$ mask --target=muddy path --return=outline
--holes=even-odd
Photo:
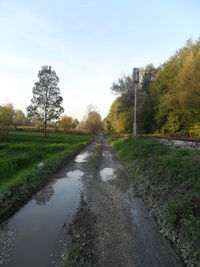
[[[94,172],[93,177],[86,178],[84,182],[87,202],[93,212],[97,217],[96,229],[97,233],[96,248],[96,252],[98,256],[98,261],[97,266],[167,266],[181,266],[180,261],[166,242],[161,236],[157,227],[153,219],[150,215],[143,202],[134,192],[131,182],[124,167],[115,153],[112,147],[102,139],[101,157],[99,157],[98,170]]]
[[[40,191],[18,212],[0,226],[0,266],[30,267],[61,266],[68,256],[73,243],[76,248],[76,253],[71,255],[77,266],[150,266],[155,267],[164,266],[169,267],[182,266],[177,257],[167,243],[161,236],[157,227],[141,199],[135,194],[125,169],[116,155],[112,147],[101,137],[101,144],[95,141],[87,147],[63,169],[55,175],[54,179],[44,189]],[[81,203],[85,203],[83,208]]]

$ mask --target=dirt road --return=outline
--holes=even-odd
[[[146,208],[142,200],[136,196],[132,187],[131,182],[128,177],[126,171],[113,150],[113,148],[102,139],[102,148],[99,152],[101,155],[98,160],[98,169],[95,174],[95,168],[92,175],[87,177],[84,181],[87,202],[91,209],[97,217],[96,227],[97,231],[96,249],[98,257],[98,266],[181,266],[177,258],[167,244],[161,237],[157,227]],[[88,166],[92,165],[92,156],[94,148],[91,147],[91,155],[88,161]],[[90,171],[93,169],[90,167]]]
[[[100,266],[104,267],[131,266],[165,267],[181,266],[178,259],[166,242],[161,236],[157,227],[141,199],[135,194],[130,181],[124,168],[112,148],[102,137],[100,145],[96,140],[90,145],[68,165],[57,174],[52,182],[40,192],[24,207],[9,220],[0,227],[0,261],[3,266],[29,267],[34,266],[61,266],[65,258],[70,253],[71,241],[77,248],[77,255],[70,254],[72,258],[80,260],[77,266]],[[78,203],[82,194],[87,208],[81,207],[77,213]]]

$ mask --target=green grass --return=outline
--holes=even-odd
[[[49,170],[53,171],[55,169],[66,159],[70,157],[76,153],[82,146],[87,144],[92,138],[91,135],[51,133],[48,134],[47,138],[43,137],[43,133],[23,132],[8,132],[8,138],[6,143],[0,143],[0,193],[5,192],[25,183],[31,183],[31,177],[35,176],[39,180],[44,178],[44,173]],[[43,170],[38,169],[37,165],[41,162],[45,163]]]
[[[137,189],[141,192],[143,196],[147,198],[151,195],[154,202],[159,202],[160,204],[159,211],[163,220],[169,225],[175,229],[184,236],[184,238],[188,239],[193,243],[196,248],[197,253],[200,256],[200,180],[200,151],[196,150],[182,149],[168,146],[152,140],[128,137],[124,138],[115,137],[115,138],[111,140],[121,159],[127,167],[130,175]]]

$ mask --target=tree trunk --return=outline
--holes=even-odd
[[[47,124],[45,119],[44,126],[44,134],[46,138],[47,136]]]
[[[44,116],[45,114],[44,119],[45,119],[44,122],[44,129],[45,137],[47,137],[47,89],[46,87],[46,90],[45,99],[46,97],[45,102],[45,113]]]

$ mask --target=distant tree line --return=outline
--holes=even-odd
[[[72,118],[71,116],[63,115],[56,121],[49,122],[47,126],[52,129],[56,131],[60,130],[66,132],[73,130],[85,130],[92,133],[97,133],[102,130],[102,120],[98,110],[94,107],[90,105],[87,109],[86,113],[83,120],[79,122],[77,118]],[[0,106],[0,130],[7,130],[12,128],[16,130],[22,130],[27,127],[32,127],[36,129],[34,130],[40,131],[44,131],[44,126],[42,122],[35,117],[33,119],[26,115],[22,110],[14,108],[13,104],[9,103]]]
[[[16,130],[19,129],[24,126],[31,126],[36,128],[39,130],[44,130],[43,128],[44,126],[42,122],[35,117],[31,118],[30,117],[25,115],[25,114],[22,110],[13,108],[15,107],[10,103],[6,103],[8,104],[0,105],[0,127],[4,129],[6,129],[10,127],[14,127]],[[58,128],[62,129],[66,131],[70,129],[75,129],[77,128],[79,124],[78,120],[66,115],[64,115],[57,121],[56,121],[48,123],[48,127],[53,128]]]
[[[137,115],[138,133],[156,133],[176,135],[187,135],[200,136],[200,39],[195,42],[189,40],[184,47],[179,50],[162,65],[156,68],[151,64],[142,69],[142,78],[138,92]],[[121,132],[132,132],[132,127],[134,104],[134,88],[133,81],[131,76],[124,76],[112,85],[111,90],[118,96],[111,106],[108,116],[104,120],[104,128],[106,131]]]

